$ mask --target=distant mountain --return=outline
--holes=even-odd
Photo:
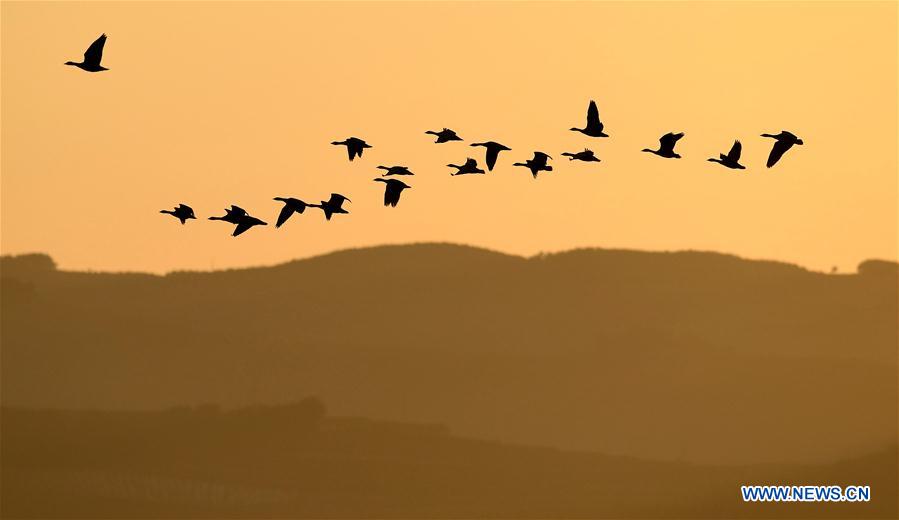
[[[271,267],[211,272],[182,272],[165,275],[60,272],[47,256],[2,258],[2,327],[2,404],[37,407],[144,409],[211,402],[225,406],[284,403],[299,395],[319,394],[335,413],[414,422],[443,422],[460,435],[641,457],[709,463],[818,462],[867,453],[897,438],[897,264],[870,260],[855,275],[825,275],[783,263],[752,261],[710,252],[653,253],[610,250],[583,250],[525,258],[445,243],[350,250]]]

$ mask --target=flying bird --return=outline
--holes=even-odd
[[[424,133],[437,136],[435,143],[443,143],[451,141],[463,141],[454,131],[444,127],[441,131],[427,131]]]
[[[284,205],[279,214],[276,224],[276,228],[280,227],[295,213],[302,214],[310,205],[301,200],[294,198],[276,197],[272,200],[280,201],[284,203]]]
[[[719,159],[713,158],[708,159],[708,161],[720,163],[722,165],[732,169],[746,169],[743,165],[739,164],[739,158],[740,160],[742,146],[739,140],[736,139],[731,149],[727,155],[723,154],[719,154],[720,158]]]
[[[386,170],[386,173],[382,176],[403,175],[415,175],[405,166],[389,166],[391,167],[383,166],[377,166],[378,169]]]
[[[588,108],[587,117],[587,122],[585,128],[581,129],[572,127],[570,130],[579,132],[592,137],[610,137],[603,132],[604,126],[602,122],[600,121],[598,109],[595,101],[591,100]]]
[[[587,162],[600,162],[600,160],[595,156],[594,152],[590,150],[585,148],[584,151],[575,153],[566,152],[561,154],[563,156],[568,156],[570,160],[577,160]]]
[[[68,65],[75,66],[83,70],[90,72],[96,72],[110,70],[100,65],[104,46],[107,38],[105,34],[103,34],[91,44],[85,52],[83,61],[79,63],[78,62],[68,61],[63,64]]]
[[[350,137],[343,141],[334,141],[330,143],[333,145],[343,145],[347,147],[348,157],[351,162],[356,157],[361,157],[365,148],[371,148],[372,146],[368,144],[363,140],[355,137]]]
[[[386,179],[382,178],[375,178],[374,181],[385,183],[384,205],[394,207],[398,204],[402,190],[412,187],[397,179]]]
[[[537,174],[541,171],[552,171],[553,167],[547,165],[547,160],[553,158],[545,153],[538,151],[534,152],[534,158],[523,163],[514,163],[513,166],[523,166],[529,169],[536,180]]]
[[[641,151],[652,153],[664,158],[681,158],[681,156],[673,151],[676,144],[685,134],[682,132],[680,133],[667,133],[659,139],[660,144],[658,150],[654,150],[645,148]]]
[[[208,220],[219,220],[234,224],[238,223],[241,217],[242,217],[248,214],[244,209],[239,207],[233,204],[230,209],[226,208],[225,211],[225,215],[221,217],[209,217]]]
[[[491,141],[486,142],[473,143],[469,146],[481,146],[486,148],[486,162],[488,170],[492,171],[498,157],[498,154],[502,151],[509,151],[511,149],[499,143]]]
[[[186,220],[191,219],[196,219],[194,212],[192,208],[182,203],[173,210],[161,210],[160,213],[168,214],[173,216],[179,219],[182,225],[186,223]]]
[[[774,144],[767,160],[766,165],[769,168],[776,164],[786,151],[787,151],[794,145],[804,145],[803,140],[790,132],[782,130],[780,134],[773,135],[771,134],[760,134],[764,137],[774,138],[776,140]]]
[[[309,207],[316,207],[322,209],[327,220],[330,220],[333,214],[348,214],[349,212],[341,206],[344,201],[353,202],[342,194],[332,193],[328,201],[321,201],[321,204],[315,205],[310,203]]]
[[[456,173],[451,173],[452,176],[470,174],[483,174],[486,172],[479,168],[475,159],[471,158],[467,158],[466,162],[462,165],[449,164],[446,166],[458,169]]]
[[[266,225],[268,224],[259,219],[251,216],[243,209],[233,204],[230,209],[225,209],[226,214],[221,217],[209,217],[209,220],[220,220],[237,225],[231,236],[237,236],[257,225]]]

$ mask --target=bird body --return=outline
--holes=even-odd
[[[192,208],[182,203],[173,210],[161,210],[160,213],[169,214],[179,219],[182,225],[186,223],[186,220],[191,219],[196,219],[194,212]]]
[[[398,204],[402,191],[412,187],[397,179],[393,179],[375,178],[374,181],[385,183],[384,205],[394,207]]]
[[[322,209],[325,215],[326,220],[330,220],[333,214],[348,214],[349,212],[341,206],[344,201],[353,202],[342,194],[332,193],[328,201],[321,201],[321,204],[315,205],[310,203],[309,207],[316,207]]]
[[[103,49],[107,38],[105,34],[103,34],[92,43],[85,52],[83,62],[78,62],[68,61],[63,64],[73,66],[89,72],[96,72],[110,70],[100,65],[102,58]]]
[[[775,135],[769,134],[760,134],[764,137],[774,138],[776,140],[773,146],[766,163],[766,167],[770,168],[777,163],[784,153],[790,149],[794,145],[804,145],[803,141],[795,135],[788,131],[782,130],[781,133]]]
[[[467,158],[466,162],[462,165],[449,164],[446,166],[458,169],[456,173],[451,173],[452,176],[470,174],[483,174],[486,172],[479,168],[475,159],[471,158]]]
[[[552,171],[554,167],[547,165],[547,160],[553,158],[544,152],[536,151],[533,159],[527,160],[523,163],[515,163],[512,165],[527,167],[531,172],[535,180],[540,171]]]
[[[382,176],[403,175],[415,175],[405,166],[389,166],[391,167],[383,166],[377,166],[378,169],[386,170],[386,173]]]
[[[512,149],[493,141],[485,142],[473,143],[469,146],[480,146],[486,148],[486,162],[488,170],[492,171],[498,158],[498,154],[502,151],[508,151]]]
[[[355,157],[361,157],[363,153],[364,149],[373,147],[363,140],[355,137],[350,137],[343,141],[334,141],[330,143],[333,145],[343,145],[347,147],[348,156],[350,161],[353,161]]]
[[[577,160],[587,162],[600,162],[600,159],[596,157],[593,151],[585,148],[584,151],[575,153],[566,152],[561,154],[563,156],[568,156],[570,160]]]
[[[662,136],[659,140],[660,144],[658,150],[653,150],[646,148],[641,151],[645,152],[649,152],[664,158],[680,158],[682,157],[673,150],[676,144],[684,135],[684,133],[680,133],[668,133]]]
[[[604,124],[600,121],[598,109],[595,101],[591,100],[588,109],[586,126],[582,129],[574,127],[569,130],[580,132],[591,137],[610,137],[604,133]]]
[[[743,165],[739,164],[739,158],[740,160],[742,146],[739,140],[736,140],[728,154],[719,154],[719,159],[711,158],[707,160],[711,162],[716,162],[726,167],[733,169],[746,169]]]
[[[463,141],[454,131],[444,127],[441,131],[427,131],[424,133],[437,136],[435,143],[438,144],[447,142],[452,141]]]
[[[301,200],[294,198],[275,197],[273,200],[282,201],[284,205],[279,214],[276,224],[276,228],[280,227],[295,213],[302,214],[309,205]]]

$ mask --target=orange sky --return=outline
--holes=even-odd
[[[170,271],[268,264],[353,246],[437,240],[466,243],[522,254],[589,246],[656,250],[699,249],[794,262],[814,269],[851,271],[866,257],[897,259],[897,4],[893,2],[516,3],[512,2],[48,3],[3,1],[2,6],[2,253],[48,252],[67,269]],[[350,213],[326,223],[318,210],[232,238],[230,225],[204,220],[233,202],[273,224],[280,206],[272,197],[288,195],[315,202],[334,190],[351,197]],[[491,175],[451,178],[445,164],[473,156],[483,163],[483,151],[466,143],[491,138],[511,146]],[[405,164],[417,173],[396,209],[382,207],[383,184],[373,182],[379,164]],[[771,142],[757,134],[789,129],[805,140],[770,171],[763,167]],[[69,66],[102,31],[109,35],[103,62],[111,71],[91,75]],[[678,147],[684,159],[667,161],[639,151],[670,130],[687,132]],[[567,130],[582,124],[589,99],[596,99],[610,139],[592,139]],[[553,154],[555,170],[535,179],[511,162],[528,158],[536,148]],[[728,149],[736,137],[743,141],[745,172],[734,172],[705,160]],[[344,149],[327,144],[354,134],[375,145],[362,159],[349,164]],[[201,219],[184,225],[158,211],[182,202],[192,205]],[[468,142],[439,145],[424,130],[453,127]],[[569,163],[559,153],[592,147],[602,164]]]

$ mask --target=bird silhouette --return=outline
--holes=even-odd
[[[444,127],[441,131],[427,131],[424,133],[437,136],[435,143],[443,143],[451,141],[463,141],[454,131]]]
[[[284,205],[279,214],[276,224],[276,228],[280,227],[295,213],[302,214],[309,205],[303,201],[295,198],[276,197],[272,200],[280,201],[284,203]]]
[[[377,166],[378,169],[386,170],[386,173],[382,176],[403,175],[415,175],[405,166],[389,166],[391,167],[383,166]]]
[[[600,159],[596,158],[594,152],[590,150],[585,148],[584,151],[575,153],[566,152],[561,154],[563,156],[568,156],[570,160],[577,160],[587,162],[600,162]]]
[[[603,132],[604,126],[602,122],[600,121],[598,109],[595,101],[591,100],[588,108],[587,117],[587,122],[585,128],[581,129],[572,127],[570,130],[579,132],[592,137],[610,137]]]
[[[333,214],[348,214],[349,212],[341,206],[344,201],[353,202],[342,194],[332,193],[328,201],[321,201],[321,204],[316,205],[312,204],[307,205],[310,207],[316,207],[322,209],[325,215],[326,220],[330,220]]]
[[[225,211],[225,215],[221,217],[209,217],[208,220],[218,220],[223,221],[234,224],[238,224],[241,217],[242,217],[248,214],[244,209],[239,207],[233,204],[230,209],[226,208]]]
[[[186,223],[186,220],[191,219],[196,219],[194,212],[192,208],[182,203],[173,210],[161,210],[160,213],[169,214],[179,219],[182,225]]]
[[[534,178],[537,179],[537,174],[541,171],[552,171],[554,167],[547,165],[547,160],[553,158],[544,152],[536,151],[533,159],[528,160],[523,163],[514,163],[513,166],[520,166],[527,167],[531,172]]]
[[[397,179],[386,179],[382,178],[375,178],[374,181],[385,183],[384,205],[395,207],[398,203],[403,190],[412,187]]]
[[[230,209],[225,209],[226,214],[221,217],[209,217],[209,220],[220,220],[237,225],[231,236],[237,236],[257,225],[267,225],[267,223],[257,218],[251,216],[243,209],[233,204]]]
[[[452,176],[470,174],[483,174],[486,172],[479,168],[475,159],[471,158],[467,158],[466,162],[462,165],[449,164],[446,166],[458,169],[456,173],[451,173]]]
[[[492,141],[487,142],[473,143],[469,146],[480,146],[486,148],[486,162],[488,170],[492,171],[498,158],[498,154],[502,151],[509,151],[511,149],[499,143]]]
[[[766,163],[766,167],[770,168],[777,163],[784,153],[794,145],[804,145],[803,140],[790,132],[783,130],[778,134],[774,135],[770,134],[760,134],[764,137],[774,138],[776,140],[772,148]]]
[[[343,145],[347,147],[348,156],[350,161],[353,161],[355,157],[361,157],[365,148],[371,148],[372,146],[368,144],[363,140],[355,137],[350,137],[343,141],[334,141],[330,143],[333,145]]]
[[[75,66],[83,70],[90,72],[96,72],[110,70],[100,65],[104,46],[107,38],[105,34],[103,34],[91,44],[85,52],[83,61],[79,63],[78,62],[68,61],[63,64],[68,65]]]
[[[659,139],[660,144],[658,150],[654,150],[645,148],[641,151],[652,153],[664,158],[681,158],[681,156],[673,151],[676,144],[684,135],[684,133],[680,133],[667,133]]]
[[[723,154],[719,154],[720,158],[711,158],[707,161],[716,162],[732,169],[746,169],[743,165],[739,164],[739,158],[740,160],[742,146],[739,140],[736,139],[731,149],[727,155]]]

